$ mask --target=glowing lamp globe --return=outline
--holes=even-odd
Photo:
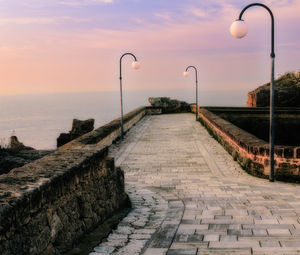
[[[235,37],[239,39],[242,38],[247,35],[248,31],[248,28],[246,22],[242,20],[237,20],[233,22],[230,28],[230,31],[233,37]]]
[[[132,68],[136,70],[140,68],[140,63],[138,61],[134,61],[133,63],[132,61]]]
[[[186,71],[184,71],[183,74],[184,77],[188,77],[189,75],[190,74]]]

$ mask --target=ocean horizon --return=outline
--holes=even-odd
[[[96,92],[59,93],[47,94],[10,95],[0,96],[0,142],[1,146],[5,146],[8,142],[9,137],[15,134],[24,145],[32,147],[36,149],[56,149],[56,139],[60,133],[67,133],[71,128],[73,118],[83,120],[93,118],[95,119],[95,128],[99,127],[119,117],[120,117],[120,96],[119,91],[98,91]],[[123,91],[124,113],[125,114],[140,106],[148,106],[148,97],[169,97],[191,103],[195,103],[195,91],[191,89],[183,90],[155,90]],[[200,89],[198,102],[200,106],[246,106],[247,92],[242,90],[206,91]]]

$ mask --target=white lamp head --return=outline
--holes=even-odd
[[[183,75],[184,77],[188,77],[189,76],[189,72],[185,71],[184,70]]]
[[[246,22],[243,20],[237,20],[233,22],[230,28],[231,35],[239,39],[242,38],[247,35],[248,31],[248,28]]]
[[[134,61],[133,63],[132,61],[132,68],[136,70],[140,68],[140,63],[138,61]]]

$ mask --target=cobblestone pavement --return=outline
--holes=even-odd
[[[122,143],[114,145],[111,149],[111,153],[116,159],[116,164],[121,166],[125,173],[126,186],[133,204],[133,210],[120,224],[118,228],[109,236],[107,241],[95,248],[93,255],[106,254],[122,254],[133,255],[137,254],[156,255],[240,254],[244,255],[253,254],[257,255],[268,254],[300,254],[300,200],[299,185],[278,182],[272,183],[268,181],[251,176],[244,172],[232,158],[206,131],[194,118],[193,114],[172,114],[168,115],[147,116],[130,131]]]

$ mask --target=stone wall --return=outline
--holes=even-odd
[[[199,108],[199,120],[207,129],[210,134],[223,145],[223,146],[239,163],[248,173],[261,177],[268,178],[269,174],[269,144],[265,141],[239,128],[233,124],[214,113],[214,111],[221,112],[222,108],[213,108],[207,107],[205,108]],[[300,145],[298,146],[275,146],[275,176],[277,180],[299,182],[300,178],[299,174],[300,168]],[[227,110],[231,109],[231,114],[234,114],[234,111],[243,111],[243,108],[223,108]],[[192,106],[192,111],[195,112],[195,105]]]
[[[269,141],[269,108],[248,108],[232,107],[228,108],[220,107],[211,107],[208,109],[215,114],[242,129],[265,141]],[[275,145],[292,146],[296,146],[300,145],[300,108],[276,108],[275,113]]]
[[[90,231],[109,217],[115,212],[128,204],[128,199],[124,189],[124,176],[122,171],[114,166],[114,159],[108,157],[108,146],[120,136],[120,120],[118,119],[81,137],[67,144],[45,157],[22,167],[13,169],[10,173],[0,176],[0,254],[4,255],[41,254],[61,254],[71,248],[85,233]],[[124,128],[125,132],[129,129],[146,114],[146,108],[142,107],[124,116]]]

